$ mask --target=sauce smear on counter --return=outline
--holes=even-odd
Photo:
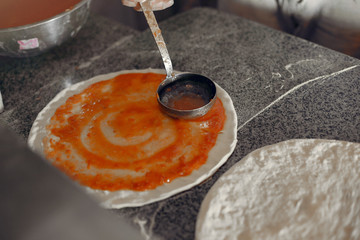
[[[15,27],[26,25],[45,20],[72,8],[82,0],[0,0],[0,29]]]
[[[169,182],[176,178],[188,175],[206,163],[209,152],[215,144],[218,134],[223,128],[226,117],[224,108],[220,99],[217,99],[212,109],[203,117],[192,120],[183,120],[171,118],[161,112],[156,99],[156,89],[166,75],[151,73],[130,73],[117,76],[113,79],[94,83],[80,93],[72,96],[63,105],[58,108],[47,126],[48,136],[43,140],[45,156],[58,167],[64,171],[72,178],[84,185],[96,189],[112,191],[121,190],[131,190],[140,191],[152,189]]]

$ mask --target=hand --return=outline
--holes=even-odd
[[[150,5],[153,11],[162,10],[167,8],[173,5],[174,1],[172,0],[150,0]],[[139,2],[144,1],[142,0],[122,0],[122,3],[126,6],[131,7],[135,7],[133,8],[139,9]]]

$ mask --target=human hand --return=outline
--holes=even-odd
[[[153,11],[162,10],[167,8],[173,5],[174,1],[172,0],[150,0],[150,5]],[[144,0],[122,0],[123,5],[130,7],[134,7],[135,9],[139,9],[139,3]]]

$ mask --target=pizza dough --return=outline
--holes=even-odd
[[[190,175],[177,178],[152,190],[140,191],[123,190],[115,191],[109,191],[95,190],[85,186],[87,192],[99,200],[102,205],[107,208],[117,208],[133,206],[139,206],[159,200],[164,199],[170,196],[190,188],[201,182],[214,173],[227,159],[235,148],[236,143],[237,121],[236,113],[229,95],[221,88],[217,85],[218,96],[221,100],[225,109],[226,119],[223,130],[218,136],[215,145],[209,153],[206,163],[198,169],[193,171]],[[95,83],[105,80],[111,79],[120,74],[135,73],[147,73],[151,72],[164,74],[164,70],[148,69],[142,70],[124,71],[98,76],[89,80],[76,84],[62,91],[40,112],[33,125],[28,140],[29,145],[36,151],[43,154],[44,149],[43,140],[48,137],[48,133],[46,127],[49,123],[56,110],[61,106],[71,97],[81,92]]]
[[[264,147],[253,152],[236,164],[217,181],[208,193],[203,202],[198,216],[196,228],[196,239],[216,240],[227,239],[349,239],[360,239],[360,144],[340,141],[305,139],[303,140],[291,140]]]

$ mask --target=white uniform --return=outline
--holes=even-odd
[[[4,109],[4,105],[3,104],[1,92],[0,93],[0,114]]]
[[[360,0],[219,0],[218,6],[220,10],[236,14],[263,24],[295,35],[309,40],[335,50],[360,58]]]

